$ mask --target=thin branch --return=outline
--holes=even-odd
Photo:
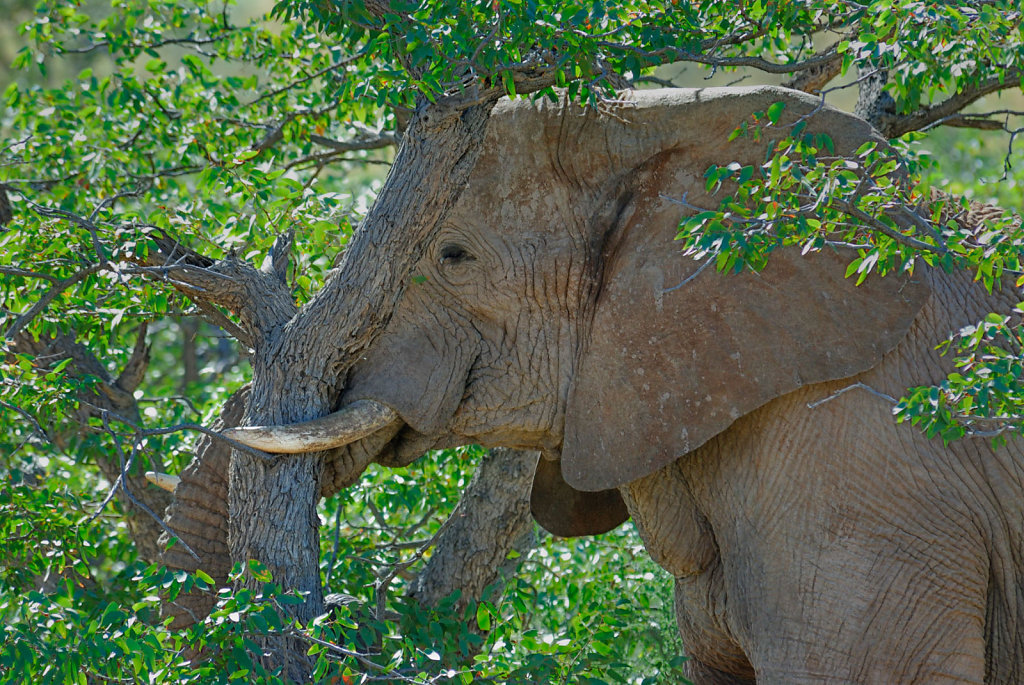
[[[950,251],[943,244],[931,244],[901,233],[845,200],[838,198],[832,198],[832,202],[842,211],[868,225],[872,228],[900,243],[917,250],[943,255]]]
[[[980,81],[976,84],[968,87],[936,105],[925,107],[911,114],[889,118],[884,123],[882,133],[889,138],[895,138],[912,131],[919,130],[936,121],[955,115],[980,98],[1003,89],[1019,87],[1023,69],[1015,67],[1007,69],[1004,73],[996,75]]]
[[[161,403],[173,401],[183,403],[194,414],[201,417],[202,413],[196,406],[190,397],[179,395],[158,397],[143,397],[138,399],[136,403]]]
[[[374,137],[357,138],[349,141],[337,141],[320,135],[314,134],[309,137],[312,142],[338,152],[347,152],[378,149],[397,146],[398,142],[395,134],[380,130]]]
[[[947,117],[939,119],[919,130],[926,131],[941,125],[953,127],[973,128],[983,130],[1008,130],[1008,120],[1010,116],[1024,116],[1024,110],[1014,110],[1005,109],[974,113],[964,113],[958,112]],[[999,121],[991,118],[998,116],[1004,116],[1005,120]]]
[[[104,199],[93,210],[87,220],[90,223],[94,222],[101,211],[114,205],[118,200],[131,197],[132,198],[138,197],[152,188],[152,178],[143,178],[139,184],[134,189],[119,191],[114,195]],[[104,258],[94,231],[94,248],[101,259]]]
[[[33,134],[29,133],[24,138],[7,143],[1,150],[0,148],[0,153],[6,153],[12,150],[17,147],[26,143],[31,139]]]
[[[339,505],[336,512],[335,519],[333,541],[332,551],[330,559],[328,563],[324,584],[324,588],[329,588],[332,575],[334,571],[339,554],[340,544],[342,515],[345,508]]]
[[[713,256],[704,262],[696,271],[675,286],[662,290],[662,294],[672,292],[681,288],[695,279],[714,261]]]
[[[56,284],[60,282],[59,278],[49,274],[31,271],[14,267],[0,266],[0,274],[45,280],[51,283]]]
[[[69,277],[56,283],[26,312],[13,322],[4,334],[4,338],[10,342],[24,327],[49,306],[52,301],[69,288],[88,277],[100,271],[104,266],[103,264],[94,264],[81,270]]]
[[[52,443],[52,439],[49,435],[38,422],[37,419],[24,409],[0,400],[0,406],[19,414],[29,422],[33,427],[33,432],[44,441],[47,443]]]
[[[385,601],[387,590],[394,578],[422,559],[426,552],[435,545],[442,535],[456,519],[463,504],[461,499],[451,514],[431,537],[423,543],[409,559],[389,565],[389,571],[378,577],[374,584],[376,618],[381,621],[385,614]]]
[[[166,39],[150,44],[131,43],[123,46],[124,49],[136,49],[141,51],[150,50],[172,45],[181,45],[198,46],[212,44],[228,38],[230,33],[235,30],[234,27],[224,27],[224,34],[212,37],[196,38],[191,33],[187,37]],[[85,54],[101,48],[110,48],[110,41],[100,41],[83,47],[70,49],[66,48],[59,48],[58,54]]]
[[[599,46],[618,51],[630,52],[655,63],[663,63],[669,61],[684,61],[697,63],[718,68],[748,67],[772,74],[788,74],[822,67],[837,60],[837,54],[827,51],[801,61],[787,64],[782,64],[751,56],[725,57],[698,53],[671,46],[652,51],[625,44],[603,41],[598,41]]]
[[[109,425],[109,417],[112,413],[103,409],[101,416],[104,428],[114,439],[114,443],[119,456],[120,466],[120,475],[112,488],[111,493],[104,502],[104,506],[110,501],[113,492],[120,482],[121,489],[132,503],[153,518],[168,535],[177,539],[182,546],[198,563],[202,561],[196,553],[183,539],[167,526],[162,519],[147,505],[136,497],[128,488],[128,478],[127,471],[137,454],[141,439],[140,431],[137,431],[133,442],[131,457],[126,459],[121,443]]]
[[[135,434],[141,437],[150,437],[190,430],[197,431],[214,439],[225,442],[235,449],[244,452],[261,460],[272,463],[278,459],[279,455],[272,455],[243,444],[228,437],[217,431],[196,423],[181,423],[166,427],[145,429],[130,419],[99,406],[89,404],[104,416],[108,416],[133,428]]]
[[[653,75],[643,75],[633,79],[633,84],[646,83],[653,83],[665,88],[677,88],[681,86],[668,79],[661,78]]]
[[[254,344],[252,337],[243,329],[235,323],[218,309],[214,304],[198,299],[192,300],[207,321],[221,328],[229,335],[237,340],[247,348],[252,348]]]
[[[897,405],[897,400],[893,397],[861,382],[857,382],[839,390],[832,394],[820,400],[807,404],[808,409],[815,409],[826,403],[836,399],[847,392],[856,389],[862,389],[877,397],[884,400],[893,405]]]
[[[241,106],[244,108],[251,107],[263,101],[277,96],[300,85],[304,84],[314,79],[341,68],[364,56],[365,47],[363,52],[361,51],[304,77],[261,95],[252,101]]]

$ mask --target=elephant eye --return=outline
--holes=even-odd
[[[474,260],[476,258],[469,254],[462,246],[454,244],[449,244],[442,247],[439,260],[442,265],[453,265]]]

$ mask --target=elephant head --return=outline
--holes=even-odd
[[[515,100],[498,105],[490,121],[485,149],[458,204],[413,273],[386,330],[349,373],[338,414],[305,425],[231,430],[232,437],[271,451],[302,451],[335,447],[337,458],[328,468],[326,493],[352,481],[369,461],[404,466],[429,449],[471,444],[537,449],[544,453],[534,486],[533,511],[543,526],[560,535],[590,534],[613,528],[628,516],[616,488],[652,473],[700,446],[744,414],[800,386],[851,376],[872,367],[902,339],[926,296],[924,287],[900,278],[870,279],[858,288],[843,276],[849,255],[827,250],[805,256],[781,249],[763,272],[726,275],[703,269],[673,241],[688,204],[715,208],[720,200],[706,192],[703,174],[711,164],[763,164],[771,140],[789,135],[791,123],[804,117],[810,131],[829,132],[839,153],[878,138],[866,123],[798,92],[762,88],[640,91],[595,109],[547,101]],[[780,100],[786,104],[783,118],[759,138],[730,136],[737,126]]]

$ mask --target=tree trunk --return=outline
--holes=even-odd
[[[534,546],[534,526],[530,508],[531,487],[539,456],[539,452],[494,448],[482,461],[440,537],[430,559],[411,587],[409,595],[421,603],[434,606],[458,588],[462,594],[456,606],[461,610],[471,601],[484,599],[490,601],[500,596],[503,585],[519,562],[509,563],[508,557],[513,548],[523,556]],[[491,595],[485,597],[485,589],[496,584]]]
[[[346,369],[376,340],[404,291],[406,279],[466,183],[478,156],[495,99],[457,111],[434,105],[423,105],[411,123],[380,196],[348,247],[340,265],[317,296],[289,321],[261,321],[263,337],[253,355],[253,384],[245,425],[292,423],[322,416],[335,408]],[[304,623],[324,611],[320,579],[317,505],[323,452],[264,460],[236,449],[230,462],[229,547],[234,562],[261,561],[284,588],[305,593],[306,602],[285,607],[292,617]],[[268,668],[285,664],[285,677],[297,681],[306,680],[311,666],[303,645],[273,638],[262,645]],[[257,591],[261,584],[248,577],[243,584]]]
[[[858,71],[859,85],[858,98],[854,111],[856,115],[866,120],[879,131],[885,134],[891,122],[895,117],[895,101],[884,88],[888,80],[888,70],[871,67],[860,67]]]

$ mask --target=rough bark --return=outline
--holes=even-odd
[[[946,99],[933,105],[922,106],[912,112],[903,114],[897,113],[894,99],[883,89],[889,77],[887,70],[864,67],[859,70],[859,96],[853,113],[869,122],[886,138],[897,138],[912,131],[922,130],[936,125],[967,126],[991,130],[1004,128],[997,120],[974,117],[960,113],[968,106],[985,96],[1005,89],[1018,87],[1023,71],[1019,68],[1007,68],[1004,73],[993,75],[966,86]]]
[[[856,115],[867,121],[878,130],[884,133],[896,116],[894,99],[884,89],[888,79],[888,71],[883,69],[867,68],[862,67],[858,70],[859,84],[858,98],[854,111]]]
[[[323,290],[292,319],[262,320],[259,328],[267,334],[253,353],[253,385],[245,425],[290,423],[322,416],[335,407],[345,371],[375,339],[387,322],[404,289],[404,281],[464,187],[477,158],[494,100],[460,110],[424,106],[410,125],[381,194]],[[284,588],[306,593],[307,602],[287,606],[292,617],[304,623],[324,611],[319,573],[318,502],[324,453],[289,456],[268,461],[236,450],[231,459],[229,507],[229,547],[233,561],[260,560]],[[265,644],[268,665],[285,665],[285,676],[299,682],[307,677],[310,666],[303,644],[277,641]],[[256,589],[259,584],[248,578],[244,583]]]
[[[497,595],[518,562],[509,565],[508,557],[512,549],[524,555],[534,544],[534,525],[530,510],[530,492],[539,453],[530,451],[494,448],[483,460],[441,535],[430,559],[411,587],[409,595],[421,603],[434,606],[457,589],[462,591],[457,606],[460,610],[473,600],[492,599],[484,594],[488,586],[494,586]]]
[[[226,442],[205,436],[198,441],[194,458],[181,474],[181,481],[175,490],[173,500],[166,512],[165,523],[176,535],[199,555],[199,561],[191,556],[180,543],[166,549],[169,538],[165,532],[160,536],[161,561],[167,568],[184,570],[192,573],[200,569],[212,577],[218,586],[225,586],[232,564],[227,545],[228,523],[228,474],[231,448]],[[174,616],[171,628],[180,629],[202,620],[210,612],[216,601],[215,593],[197,591],[183,594],[163,607],[164,616]],[[215,430],[236,426],[241,422],[248,393],[247,386],[234,393],[225,403],[220,418],[211,428]]]
[[[164,278],[196,301],[202,311],[252,348],[253,383],[244,425],[284,424],[320,417],[334,410],[348,369],[373,343],[389,321],[412,270],[461,193],[478,158],[490,113],[503,91],[496,87],[472,86],[430,104],[423,100],[411,119],[384,188],[321,292],[297,313],[289,293],[277,277],[281,269],[257,270],[231,257],[216,262],[175,244],[172,238],[156,235],[159,251],[144,263],[155,278]],[[255,559],[263,563],[284,588],[306,593],[307,602],[286,607],[291,617],[303,622],[321,613],[323,604],[318,565],[319,552],[316,508],[325,453],[273,458],[236,451],[231,457],[228,544],[233,562]],[[286,641],[262,644],[268,666],[286,665],[285,677],[300,681],[309,674],[304,645]],[[514,75],[518,93],[530,93],[553,83],[552,65],[541,60]],[[216,307],[227,307],[239,318],[240,326],[228,320]],[[244,584],[255,588],[258,584],[249,579]]]

